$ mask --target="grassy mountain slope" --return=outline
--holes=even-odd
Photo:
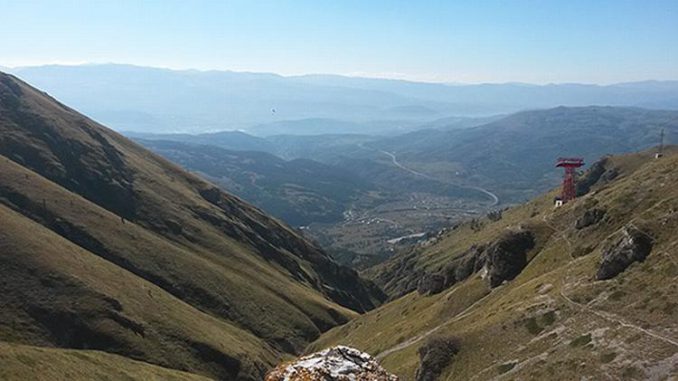
[[[492,289],[480,270],[431,295],[410,292],[347,324],[329,331],[311,346],[310,350],[338,343],[350,345],[377,355],[385,367],[411,381],[418,366],[417,350],[431,337],[456,337],[460,350],[444,368],[439,379],[577,379],[583,377],[595,379],[664,379],[677,371],[678,345],[678,304],[678,243],[675,236],[678,225],[678,156],[675,148],[669,156],[654,161],[651,152],[609,158],[599,164],[608,175],[601,176],[588,194],[558,209],[553,208],[554,191],[506,211],[499,221],[482,220],[478,223],[465,223],[412,253],[401,253],[368,273],[395,296],[416,287],[419,280],[448,271],[448,267],[472,256],[473,248],[490,244],[511,231],[531,232],[535,245],[526,253],[527,265],[516,277]],[[607,252],[623,234],[625,228],[637,229],[652,238],[653,245],[648,257],[610,280],[595,280],[603,251]],[[578,224],[587,211],[604,209],[604,218],[586,227]]]
[[[294,353],[323,331],[373,307],[381,297],[380,291],[353,272],[334,263],[327,255],[283,225],[249,205],[73,111],[13,77],[0,74],[0,200],[3,216],[0,230],[3,279],[15,280],[2,283],[3,322],[0,331],[0,340],[19,343],[107,351],[152,363],[227,379],[257,379],[285,353]]]
[[[312,222],[337,222],[343,219],[342,213],[350,202],[375,187],[363,180],[342,169],[305,159],[286,161],[268,153],[248,151],[233,151],[207,145],[193,145],[161,140],[140,140],[139,142],[153,151],[190,170],[196,171],[233,193],[292,225],[306,225]]]
[[[25,380],[48,381],[106,379],[147,380],[165,380],[172,381],[189,380],[193,381],[208,380],[207,378],[185,372],[171,370],[103,352],[80,350],[69,350],[37,347],[4,343],[0,342],[0,379],[7,380]]]

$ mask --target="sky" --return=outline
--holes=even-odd
[[[570,82],[603,84],[651,79],[678,80],[678,0],[564,0],[464,1],[390,0],[219,0],[212,1],[134,0],[64,0],[58,1],[0,0],[0,66],[10,67],[49,64],[122,63],[178,69],[223,70],[279,73],[285,75],[321,73],[405,79],[418,81],[468,83],[503,82],[556,83]]]

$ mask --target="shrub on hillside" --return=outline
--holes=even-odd
[[[502,219],[503,215],[503,211],[501,210],[495,210],[491,211],[486,214],[487,218],[491,221],[498,221]]]

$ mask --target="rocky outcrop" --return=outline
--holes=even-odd
[[[599,280],[604,280],[613,278],[622,272],[634,262],[641,262],[648,256],[652,249],[653,244],[653,240],[647,233],[643,232],[632,226],[627,226],[623,228],[621,236],[611,245],[603,251],[601,263],[595,278]]]
[[[444,271],[445,281],[445,286],[446,288],[451,286],[458,282],[462,281],[474,273],[478,271],[484,266],[485,262],[484,256],[485,246],[472,245],[464,254],[449,264],[447,266]]]
[[[397,376],[386,372],[370,355],[353,348],[342,346],[336,346],[298,359],[290,363],[282,364],[267,374],[265,381],[398,381]]]
[[[486,261],[487,277],[490,287],[494,288],[498,286],[503,282],[515,278],[523,269],[527,263],[527,252],[534,247],[534,236],[530,231],[508,232],[501,238],[490,246],[486,252]]]
[[[594,208],[586,211],[581,217],[576,220],[575,224],[575,228],[579,230],[598,223],[605,217],[606,211],[598,208]]]
[[[445,277],[440,274],[425,274],[420,280],[418,284],[417,290],[420,295],[431,295],[436,294],[442,292],[445,288]]]
[[[589,192],[592,187],[597,184],[604,184],[609,182],[616,178],[619,174],[618,168],[608,168],[609,161],[607,157],[603,157],[592,165],[582,178],[577,181],[576,190],[577,196],[582,196]]]
[[[420,278],[417,289],[418,293],[422,295],[431,295],[439,293],[457,283],[482,270],[486,271],[485,276],[492,288],[499,286],[504,281],[511,280],[521,272],[527,263],[527,252],[533,248],[535,244],[533,234],[529,231],[521,230],[516,232],[508,232],[488,246],[480,245],[473,245],[466,252],[449,263],[443,270],[433,274],[425,274]]]
[[[420,279],[417,285],[417,290],[420,295],[431,295],[439,293],[446,289],[463,280],[482,269],[486,262],[485,257],[485,245],[472,245],[468,250],[446,265],[444,269],[433,274],[424,274]]]
[[[417,370],[415,376],[415,381],[436,381],[440,375],[444,368],[448,366],[453,358],[459,352],[459,341],[453,337],[436,337],[427,341],[418,351],[420,362],[419,368]]]

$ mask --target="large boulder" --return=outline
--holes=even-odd
[[[415,377],[415,381],[436,381],[442,372],[450,363],[453,358],[459,351],[459,340],[453,337],[436,337],[427,340],[425,344],[419,348],[418,352],[420,360],[420,364],[416,372]]]
[[[627,226],[622,229],[622,235],[602,252],[602,260],[596,275],[597,280],[604,280],[613,278],[622,272],[634,262],[641,262],[648,256],[652,249],[653,241],[649,235],[632,226]]]
[[[399,381],[396,376],[385,371],[370,355],[353,348],[342,346],[337,346],[300,358],[293,362],[282,364],[267,374],[265,381]]]
[[[576,220],[575,224],[575,228],[579,230],[598,223],[605,217],[606,211],[602,209],[596,208],[592,208],[594,209],[587,210],[581,217]]]
[[[511,280],[519,274],[527,264],[527,252],[534,247],[535,242],[533,234],[530,231],[506,232],[502,237],[491,245],[486,251],[485,265],[487,270],[487,278],[491,288],[499,286],[502,282]]]

